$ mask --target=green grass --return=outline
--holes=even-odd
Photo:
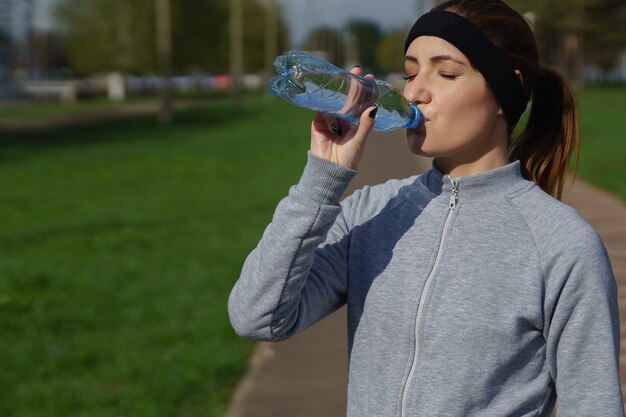
[[[145,101],[150,99],[134,98],[127,102],[112,102],[107,99],[97,99],[82,101],[75,103],[66,103],[46,102],[15,104],[10,106],[4,105],[0,106],[0,123],[4,121],[25,121],[43,118],[90,112],[96,110],[110,109],[134,103]]]
[[[592,87],[576,92],[576,99],[578,107],[581,139],[579,164],[577,176],[599,187],[610,191],[626,202],[626,133],[626,90],[626,86],[613,86],[609,87]],[[523,129],[529,113],[528,107],[512,135],[519,135]],[[571,161],[570,168],[574,168],[575,162]],[[566,182],[565,189],[570,185]]]
[[[581,132],[581,151],[579,169],[579,174],[585,179],[618,195],[624,202],[626,199],[626,87],[613,87],[588,89],[577,94],[579,108]]]
[[[77,115],[122,107],[135,104],[154,102],[159,99],[157,95],[147,95],[143,96],[131,96],[126,101],[120,102],[116,102],[112,101],[107,98],[98,98],[81,100],[75,103],[60,103],[52,101],[48,102],[34,102],[14,103],[10,105],[3,105],[0,101],[0,123],[8,121],[26,121],[70,115]],[[215,91],[187,92],[180,92],[175,95],[175,99],[202,101],[207,101],[227,98],[229,93],[223,90]]]
[[[238,111],[224,101],[208,100],[201,107],[178,112],[173,126],[160,126],[152,116],[88,126],[0,136],[0,332],[0,416],[190,416],[222,417],[237,382],[245,370],[252,345],[236,336],[229,325],[226,308],[227,297],[247,254],[255,246],[277,203],[297,180],[305,163],[311,113],[276,100],[252,98]],[[579,93],[583,142],[579,175],[626,198],[626,144],[623,138],[626,89],[593,89]]]
[[[0,138],[0,285],[0,416],[222,416],[235,386],[246,367],[252,344],[237,337],[228,323],[226,299],[247,254],[255,246],[276,205],[298,179],[307,156],[309,112],[273,100],[252,99],[237,111],[227,104],[214,102],[177,114],[175,125],[162,127],[151,116],[85,127],[21,134]]]

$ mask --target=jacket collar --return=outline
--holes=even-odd
[[[458,183],[459,200],[463,202],[469,202],[501,197],[513,194],[525,188],[531,187],[533,183],[525,179],[522,174],[520,161],[517,160],[504,166],[476,174],[454,178]],[[452,178],[448,175],[442,173],[436,166],[433,159],[432,165],[432,169],[425,173],[420,179],[423,185],[427,188],[436,196],[442,196],[449,197],[452,191]]]

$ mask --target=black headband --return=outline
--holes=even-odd
[[[460,50],[483,76],[491,89],[504,114],[507,121],[511,127],[515,126],[527,106],[527,96],[520,81],[516,75],[512,66],[502,53],[487,37],[480,29],[467,19],[455,13],[447,11],[432,11],[421,16],[410,30],[405,43],[405,54],[414,39],[420,36],[434,36],[446,40]]]

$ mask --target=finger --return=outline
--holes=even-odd
[[[330,127],[327,120],[328,119],[328,115],[318,112],[312,122],[314,128],[318,131],[330,131]]]
[[[355,75],[360,76],[362,75],[362,70],[360,66],[355,66],[350,72]]]
[[[346,130],[343,125],[342,121],[335,117],[327,114],[322,113],[322,117],[323,117],[326,124],[328,130],[332,132],[337,136],[342,136]]]
[[[342,124],[338,121],[337,123],[332,124],[330,130],[337,136],[342,136],[344,132],[344,128]]]
[[[372,79],[376,77],[372,74],[368,74],[364,76],[366,77],[364,78],[372,78]]]

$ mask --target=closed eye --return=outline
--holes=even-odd
[[[417,74],[410,74],[412,75],[407,75],[402,77],[405,81],[409,81],[415,78]]]
[[[453,74],[441,73],[440,76],[446,79],[454,80],[455,79],[460,75],[456,74]]]

